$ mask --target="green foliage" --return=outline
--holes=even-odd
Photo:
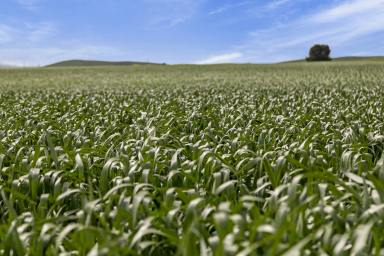
[[[383,98],[384,64],[330,63],[325,65],[286,64],[282,65],[156,66],[134,66],[122,68],[36,69],[0,70],[0,255],[382,255],[384,246],[382,231],[384,227],[384,153]]]
[[[307,61],[327,61],[331,60],[330,56],[331,50],[329,46],[328,45],[324,45],[316,44],[310,48],[309,55],[309,56],[307,59]]]

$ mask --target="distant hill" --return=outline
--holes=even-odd
[[[48,65],[45,67],[79,67],[100,66],[120,66],[139,65],[163,65],[158,63],[142,62],[121,61],[105,61],[85,60],[69,60],[67,61],[63,61]]]
[[[108,61],[86,60],[66,60],[68,61],[63,61],[51,64],[45,67],[86,67],[109,66],[120,66],[141,65],[165,65],[165,64],[146,62],[122,61]],[[384,62],[384,56],[348,56],[344,57],[340,57],[334,58],[333,57],[332,62],[353,62],[357,61],[361,62],[365,61]],[[298,59],[300,60],[295,60],[280,62],[281,64],[288,63],[303,63],[307,61],[304,59]],[[5,68],[10,66],[2,65],[0,63],[0,68]]]
[[[384,56],[345,56],[347,57],[342,57],[332,58],[332,62],[341,62],[366,61],[383,61],[384,63]],[[306,60],[304,59],[300,59],[298,60],[286,61],[280,63],[295,63],[306,62]]]
[[[336,58],[333,60],[340,61],[384,61],[384,56],[346,56],[348,57],[342,57]]]

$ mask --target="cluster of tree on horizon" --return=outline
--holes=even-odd
[[[315,45],[311,47],[309,53],[309,57],[306,58],[307,61],[328,61],[332,60],[330,57],[331,50],[329,46],[330,45],[322,44],[315,44]]]

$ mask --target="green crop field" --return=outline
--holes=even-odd
[[[379,62],[345,62],[329,63],[295,63],[270,65],[152,66],[10,69],[0,70],[0,255],[241,255],[384,255],[384,64]]]

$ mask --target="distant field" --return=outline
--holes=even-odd
[[[347,57],[342,57],[334,58],[333,57],[332,62],[361,62],[384,62],[384,57],[382,56],[374,56],[364,57],[354,56],[351,56]],[[285,62],[285,63],[302,62],[306,62],[305,58],[300,60],[296,60],[290,61]]]
[[[291,63],[271,65],[224,65],[192,66],[138,65],[111,67],[0,69],[0,255],[268,255],[382,255],[384,251],[384,113],[384,62],[350,61],[318,63]]]

